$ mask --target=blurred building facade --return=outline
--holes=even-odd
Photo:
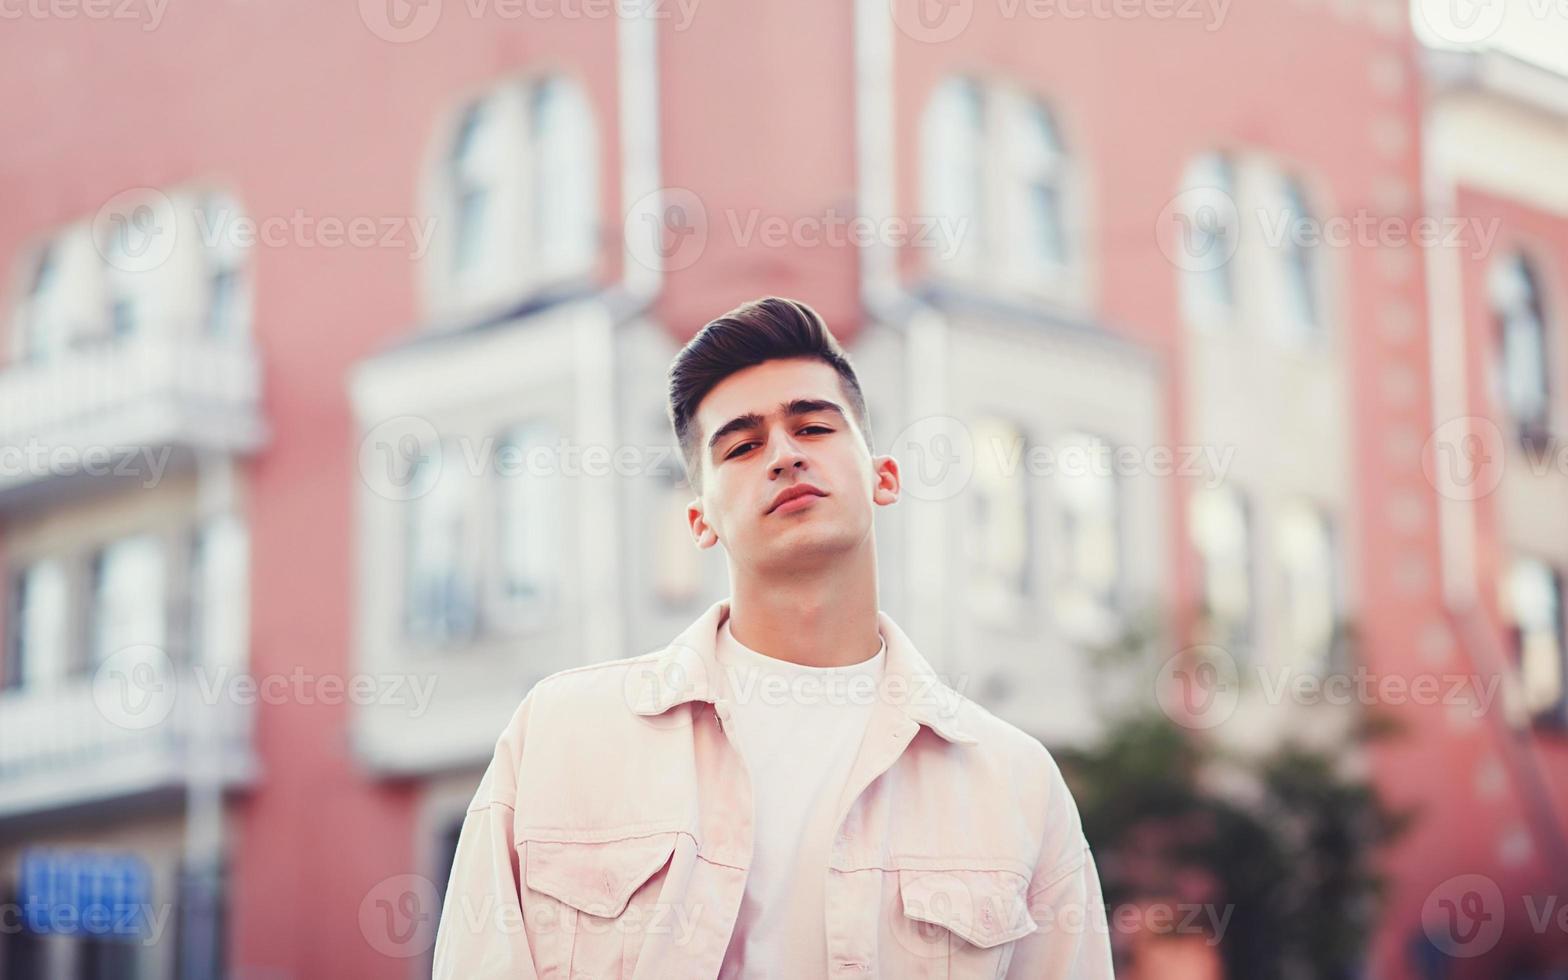
[[[9,355],[0,371],[0,550],[6,593],[0,699],[0,902],[50,895],[35,919],[0,934],[0,977],[424,975],[455,836],[496,737],[532,683],[559,668],[653,650],[726,592],[723,559],[691,547],[662,389],[669,358],[704,321],[769,292],[809,301],[849,346],[866,389],[877,448],[901,459],[906,498],[878,515],[882,604],[963,692],[1056,747],[1096,736],[1091,653],[1144,614],[1278,678],[1339,672],[1346,631],[1377,675],[1502,675],[1506,711],[1464,702],[1396,707],[1412,736],[1348,762],[1423,817],[1389,862],[1394,882],[1367,976],[1500,976],[1497,957],[1533,938],[1508,932],[1490,958],[1445,955],[1443,911],[1490,881],[1514,931],[1525,927],[1521,898],[1561,892],[1566,807],[1563,590],[1568,534],[1563,470],[1525,464],[1568,432],[1564,79],[1501,58],[1425,55],[1395,0],[1145,8],[1133,18],[1042,16],[1037,6],[808,1],[782,8],[404,3],[249,5],[170,11],[156,25],[33,18],[8,29],[0,80],[50,98],[9,102],[0,255],[9,267]],[[1244,749],[1345,730],[1359,706],[1269,699],[1251,690],[1216,734]],[[1358,214],[1411,225],[1424,213],[1501,225],[1494,252],[1366,239],[1299,241],[1294,224],[1353,229]],[[68,911],[106,893],[147,910],[126,934],[70,927]]]

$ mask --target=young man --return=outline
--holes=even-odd
[[[766,297],[710,322],[676,357],[670,372],[669,410],[694,495],[687,516],[697,547],[726,549],[732,591],[661,651],[554,673],[531,689],[501,737],[462,828],[437,939],[435,977],[687,980],[718,978],[919,977],[1102,980],[1113,976],[1103,897],[1075,804],[1054,762],[1039,742],[952,691],[878,605],[874,510],[899,500],[901,467],[891,456],[874,454],[862,390],[848,359],[819,316],[803,303]]]

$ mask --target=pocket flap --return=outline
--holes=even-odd
[[[990,947],[1024,937],[1039,928],[1027,908],[1027,879],[1009,871],[960,869],[942,870],[903,869],[898,872],[903,913],[908,918],[941,926],[975,946]]]
[[[623,913],[632,895],[671,859],[678,834],[671,832],[602,842],[527,841],[525,882],[530,889],[553,897],[574,908],[594,916],[612,918]]]

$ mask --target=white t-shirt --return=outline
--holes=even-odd
[[[886,640],[874,656],[853,665],[826,668],[800,665],[756,652],[734,640],[727,617],[719,631],[715,650],[731,715],[726,727],[750,770],[754,807],[754,849],[741,906],[719,980],[810,980],[774,973],[779,963],[820,961],[824,977],[828,970],[825,931],[825,881],[841,796],[869,720],[886,663]]]

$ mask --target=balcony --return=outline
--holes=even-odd
[[[161,663],[142,663],[125,672],[101,668],[96,677],[74,677],[56,687],[43,690],[20,689],[0,692],[0,821],[111,802],[181,794],[196,781],[210,778],[228,789],[253,784],[257,771],[252,735],[254,708],[244,699],[225,696],[221,692],[234,689],[188,668],[174,668],[164,659]]]
[[[144,485],[163,471],[152,460],[177,463],[203,452],[240,453],[257,449],[266,435],[260,408],[260,365],[255,351],[248,343],[205,337],[138,337],[106,342],[42,360],[12,363],[0,371],[0,511],[46,496],[54,496],[69,484],[106,477],[139,478]]]

